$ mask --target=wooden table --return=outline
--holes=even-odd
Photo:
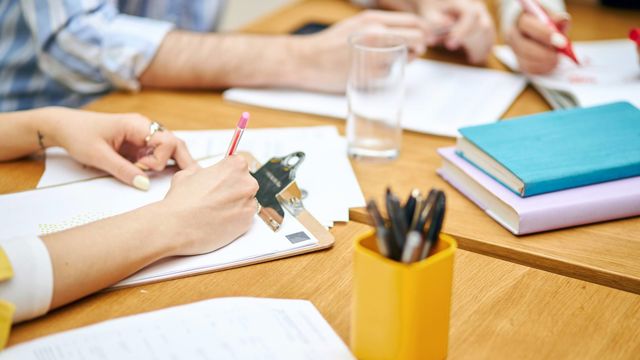
[[[366,197],[381,197],[386,187],[390,185],[399,193],[407,193],[414,187],[425,189],[436,187],[444,189],[449,201],[444,231],[456,237],[461,248],[541,269],[633,292],[640,292],[640,218],[620,220],[539,234],[517,237],[495,222],[471,202],[436,175],[435,171],[442,163],[435,150],[440,147],[454,145],[453,139],[409,132],[403,134],[403,150],[397,161],[389,163],[351,162]],[[89,106],[90,109],[108,112],[137,111],[166,123],[174,124],[173,129],[231,128],[239,111],[250,108],[253,114],[261,117],[259,122],[251,122],[254,127],[268,127],[288,125],[335,125],[344,134],[344,122],[316,116],[283,112],[225,103],[219,93],[201,92],[145,92],[138,95],[114,94]],[[294,29],[309,21],[333,22],[358,12],[355,8],[346,2],[329,0],[312,0],[284,8],[274,15],[258,21],[246,29],[251,32],[282,33]],[[569,5],[574,19],[572,38],[579,39],[622,38],[631,26],[640,24],[640,12],[625,11],[581,5]],[[34,188],[43,169],[43,161],[19,161],[0,165],[0,191],[7,192]],[[507,117],[544,111],[550,109],[539,94],[529,87],[518,98],[506,113]],[[465,58],[460,54],[451,54],[436,50],[429,53],[428,58],[463,63]],[[364,209],[352,209],[350,215],[352,220],[363,222],[370,221]],[[488,67],[506,69],[495,58],[491,58]],[[607,26],[593,26],[597,23]]]
[[[634,358],[640,351],[640,297],[634,294],[461,250],[456,255],[450,343],[450,358]],[[406,192],[413,186],[446,188],[451,208],[445,229],[457,237],[463,247],[525,264],[630,290],[638,290],[638,242],[640,225],[637,218],[522,238],[513,237],[435,176],[434,171],[440,163],[434,152],[435,148],[452,144],[453,140],[412,133],[404,133],[404,152],[397,162],[386,164],[352,163],[366,196],[381,194],[385,184],[377,180],[384,179],[399,191]],[[352,238],[368,227],[352,222],[336,226],[332,231],[337,240],[334,249],[258,265],[93,295],[41,318],[15,327],[10,338],[10,344],[116,317],[133,314],[220,296],[253,296],[309,299],[314,303],[341,337],[348,343],[351,285]],[[247,106],[225,103],[217,92],[145,91],[139,94],[112,94],[90,105],[89,109],[108,112],[138,112],[160,121],[172,129],[232,128],[237,114]],[[354,11],[350,6],[336,2],[311,1],[302,5],[295,5],[257,23],[249,29],[265,32],[284,32],[310,20],[333,21]],[[0,193],[34,188],[43,169],[43,161],[23,160],[0,165]],[[252,108],[252,127],[304,126],[333,124],[344,132],[343,122],[315,116]],[[509,110],[509,114],[521,114],[546,109],[538,94],[528,89]],[[360,210],[350,213],[356,220],[365,220]],[[489,66],[500,67],[493,59]],[[431,55],[448,59],[446,54]]]
[[[408,132],[403,134],[403,151],[397,161],[388,163],[351,162],[366,197],[381,197],[386,187],[390,185],[399,193],[407,193],[414,187],[425,189],[436,187],[444,189],[449,201],[449,210],[443,230],[454,236],[464,249],[577,278],[633,292],[640,293],[640,242],[640,219],[634,218],[526,236],[516,237],[491,219],[471,202],[436,175],[435,171],[442,163],[435,150],[440,147],[454,145],[453,139]],[[122,111],[137,111],[164,122],[175,124],[174,129],[231,128],[238,112],[249,107],[224,103],[218,93],[199,92],[195,93],[145,92],[137,96],[114,94],[88,108],[105,112]],[[313,0],[285,8],[274,15],[258,21],[246,29],[250,32],[273,33],[287,32],[310,21],[333,22],[359,11],[345,1]],[[640,23],[640,12],[615,10],[584,5],[569,6],[574,19],[572,38],[579,39],[623,38],[629,28]],[[20,161],[0,165],[0,183],[0,191],[14,191],[34,188],[43,169],[43,161]],[[344,134],[344,122],[315,116],[252,108],[253,114],[265,114],[260,122],[252,122],[252,126],[267,127],[289,125],[336,125]],[[507,117],[544,111],[550,109],[539,94],[529,87],[519,97],[506,113]],[[451,54],[436,50],[429,53],[429,58],[464,63],[463,54]],[[369,222],[365,209],[352,209],[350,214],[352,221]],[[494,57],[487,63],[490,68],[505,69]],[[197,109],[200,116],[186,109]],[[495,3],[490,6],[495,12]],[[593,26],[597,23],[607,26]]]
[[[521,359],[560,358],[600,359],[608,357],[633,359],[640,350],[640,296],[461,250],[456,253],[450,333],[450,359],[478,358],[516,358]],[[14,327],[9,344],[14,344],[56,332],[71,329],[109,319],[222,296],[250,296],[309,299],[348,345],[349,338],[353,237],[368,228],[364,225],[353,222],[336,226],[332,231],[337,239],[335,247],[329,250],[247,267],[97,294],[55,311],[45,317]]]

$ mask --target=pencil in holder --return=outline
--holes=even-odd
[[[421,261],[410,264],[400,263],[382,256],[377,250],[375,233],[371,231],[356,239],[354,265],[354,288],[351,329],[351,347],[354,354],[360,359],[444,359],[447,355],[452,286],[453,260],[457,244],[453,238],[444,234],[440,235],[437,248],[432,255]]]

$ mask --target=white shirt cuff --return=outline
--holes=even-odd
[[[3,249],[13,268],[14,276],[10,279],[0,283],[0,298],[10,302],[15,305],[16,309],[13,318],[14,323],[37,317],[44,314],[49,310],[53,293],[53,270],[48,250],[40,238],[33,236],[8,239],[0,241],[0,245]]]
[[[520,5],[518,0],[502,0],[501,5],[501,30],[504,35],[506,35],[507,31],[514,25],[522,12],[522,8]],[[548,12],[556,13],[565,12],[565,5],[563,0],[537,0]]]
[[[105,36],[101,61],[103,73],[115,87],[135,91],[140,90],[139,78],[154,58],[167,33],[173,29],[174,25],[169,22],[120,14],[110,22]]]

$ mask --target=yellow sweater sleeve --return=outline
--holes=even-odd
[[[3,299],[0,299],[0,350],[6,346],[10,333],[13,317],[15,310],[15,305]],[[0,282],[7,281],[13,277],[13,269],[10,262],[3,249],[0,247]]]

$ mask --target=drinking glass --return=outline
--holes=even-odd
[[[347,122],[347,129],[348,151],[349,155],[356,158],[395,159],[400,152],[402,130],[401,125],[401,114],[404,95],[404,73],[407,60],[407,46],[402,38],[394,35],[379,33],[368,33],[366,34],[354,34],[349,39],[351,54],[351,64],[347,86],[347,94],[349,110]]]

